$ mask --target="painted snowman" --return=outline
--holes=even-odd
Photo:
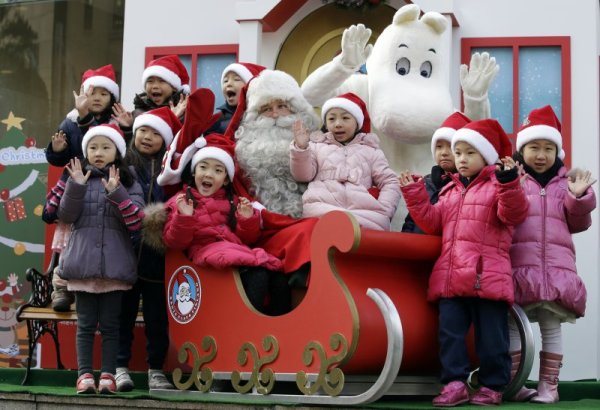
[[[309,102],[315,106],[320,106],[329,98],[347,92],[353,92],[361,97],[367,104],[371,120],[390,165],[397,172],[407,169],[423,175],[428,174],[433,164],[430,143],[432,134],[454,110],[449,89],[442,69],[441,46],[442,34],[447,28],[447,19],[438,12],[427,12],[420,18],[420,8],[413,3],[399,9],[395,14],[392,22],[380,35],[374,45],[367,44],[372,31],[361,24],[347,28],[342,35],[341,53],[330,62],[316,69],[302,84],[302,91]],[[473,120],[490,117],[490,110],[487,92],[499,68],[488,53],[473,55],[469,68],[464,65],[460,67],[460,77],[465,105],[465,114]],[[402,201],[392,222],[392,230],[400,230],[407,209]],[[356,73],[365,62],[368,75]]]

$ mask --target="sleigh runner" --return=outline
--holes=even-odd
[[[267,316],[256,311],[247,300],[237,270],[226,272],[196,267],[180,252],[170,252],[167,258],[166,279],[171,343],[179,353],[172,374],[177,391],[151,390],[155,394],[207,394],[226,397],[235,394],[245,394],[246,398],[281,400],[287,402],[347,405],[371,402],[385,395],[433,395],[438,393],[437,376],[439,370],[437,338],[437,313],[435,305],[426,301],[428,275],[440,251],[440,238],[432,236],[385,232],[361,229],[352,216],[343,212],[330,212],[315,225],[311,241],[311,277],[307,292],[301,303],[289,313],[281,316]],[[519,371],[505,392],[510,397],[523,385],[533,363],[533,341],[531,328],[525,315],[517,305],[510,311],[520,330],[523,349]]]

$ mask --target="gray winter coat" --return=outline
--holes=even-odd
[[[129,189],[120,184],[118,188],[107,195],[102,183],[103,173],[97,169],[93,169],[92,174],[85,185],[76,183],[72,178],[68,179],[58,212],[59,219],[67,224],[73,223],[72,234],[60,263],[61,277],[65,279],[111,279],[131,283],[136,282],[136,259],[130,237],[130,233],[140,230],[144,204],[142,189],[137,180]]]

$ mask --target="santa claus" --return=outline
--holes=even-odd
[[[234,134],[236,144],[235,153],[240,166],[247,178],[244,185],[249,189],[249,193],[270,211],[298,218],[302,216],[302,195],[306,189],[306,184],[296,182],[290,173],[289,156],[289,149],[293,136],[292,126],[296,120],[301,120],[307,129],[314,130],[319,126],[319,120],[312,107],[305,99],[296,80],[287,73],[276,70],[264,70],[248,84],[245,97],[246,107],[238,108],[238,118],[243,113],[243,117]],[[232,121],[235,128],[237,121]]]

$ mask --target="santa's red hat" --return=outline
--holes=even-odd
[[[562,160],[566,156],[562,146],[561,124],[551,106],[548,105],[541,108],[532,110],[525,119],[517,135],[516,146],[516,150],[520,151],[522,147],[533,140],[542,139],[552,141],[557,147],[557,156]]]
[[[186,284],[189,286],[189,283],[187,275],[180,271],[177,275],[177,282],[179,285]]]
[[[370,119],[366,105],[362,99],[353,93],[349,92],[327,100],[322,107],[321,112],[323,122],[325,122],[326,115],[329,110],[333,108],[340,108],[351,114],[357,122],[358,126],[358,130],[366,133],[370,132]]]
[[[143,126],[147,126],[153,128],[161,135],[165,142],[166,147],[173,141],[174,136],[181,128],[181,124],[179,120],[169,107],[166,106],[151,110],[136,117],[133,126],[133,134],[135,135],[137,129]]]
[[[227,171],[230,181],[233,180],[235,173],[234,150],[234,146],[228,138],[220,134],[210,134],[205,137],[206,145],[198,150],[193,156],[191,162],[191,166],[192,172],[200,160],[209,159],[215,159],[223,163]]]
[[[109,123],[91,127],[88,131],[87,131],[82,140],[82,148],[84,157],[87,157],[87,153],[86,149],[88,144],[93,137],[98,136],[103,136],[110,139],[116,146],[123,159],[126,154],[126,146],[125,137],[119,126],[113,123]]]
[[[203,148],[206,144],[205,138],[200,138],[220,117],[220,113],[214,114],[214,105],[215,97],[212,91],[206,88],[199,88],[190,95],[185,113],[185,121],[181,129],[176,135],[172,142],[168,147],[164,157],[161,172],[156,179],[160,186],[180,184],[181,180],[181,176],[184,169],[198,149]]]
[[[178,91],[181,91],[186,94],[190,93],[189,78],[187,70],[177,55],[168,55],[151,61],[144,70],[142,78],[142,82],[143,88],[148,79],[153,76],[159,77],[167,82]]]
[[[435,161],[435,148],[439,140],[444,140],[451,144],[454,133],[459,129],[463,127],[472,121],[462,113],[458,111],[456,111],[446,118],[438,129],[434,133],[432,137],[431,146],[432,155]]]
[[[115,100],[119,100],[119,87],[116,81],[116,76],[112,64],[109,64],[96,69],[89,69],[84,72],[81,83],[82,91],[86,93],[90,86],[95,87],[102,87],[109,91],[114,96]]]
[[[246,112],[259,112],[261,107],[275,100],[279,100],[286,101],[290,106],[291,111],[295,113],[303,113],[311,117],[310,121],[317,125],[318,119],[311,104],[305,99],[297,82],[293,77],[286,73],[278,70],[265,69],[256,76],[251,78],[249,82],[243,87],[240,93],[236,110],[229,123],[225,135],[233,140],[235,133],[239,126]]]
[[[499,122],[493,119],[483,119],[485,120],[473,121],[455,132],[452,138],[451,146],[453,151],[457,142],[462,141],[467,143],[476,149],[482,156],[488,165],[495,164],[499,158],[503,158],[512,154],[512,147],[509,139]]]
[[[228,65],[222,72],[221,83],[223,83],[225,77],[228,72],[233,72],[239,76],[243,81],[245,83],[249,83],[250,79],[257,75],[267,67],[256,64],[243,62],[236,62]]]

